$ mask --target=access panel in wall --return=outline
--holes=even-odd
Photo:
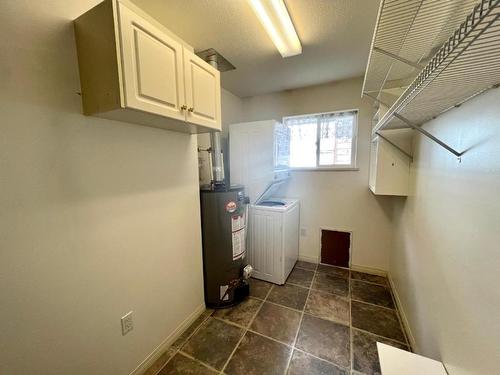
[[[351,233],[350,232],[331,230],[321,229],[321,263],[348,268],[350,265]]]

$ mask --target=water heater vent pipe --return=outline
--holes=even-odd
[[[212,173],[213,179],[212,183],[215,187],[219,186],[223,186],[225,183],[224,168],[222,150],[220,135],[220,132],[213,132],[210,134],[211,146],[212,150],[211,154],[212,160]],[[217,55],[214,54],[206,57],[206,61],[212,66],[216,69],[218,69]]]

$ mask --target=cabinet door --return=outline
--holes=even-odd
[[[220,130],[221,126],[220,72],[211,66],[203,60],[188,50],[184,49],[184,60],[186,103],[188,107],[187,118],[188,122]]]
[[[119,2],[119,30],[121,45],[123,81],[124,89],[124,100],[125,106],[139,110],[185,121],[185,111],[181,108],[185,103],[183,72],[183,48],[181,44],[171,38],[129,9],[123,4]]]

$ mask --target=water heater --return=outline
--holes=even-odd
[[[202,189],[200,193],[201,197],[201,210],[205,300],[207,307],[220,308],[236,304],[248,295],[249,287],[246,278],[249,276],[245,273],[246,257],[247,206],[248,199],[245,195],[243,186],[233,186],[229,188],[214,189],[210,188]]]

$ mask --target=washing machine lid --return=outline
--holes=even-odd
[[[268,200],[264,200],[262,201],[257,205],[261,206],[270,207],[283,207],[287,205],[287,202],[277,199],[272,199]]]
[[[257,199],[255,202],[256,206],[260,204],[264,201],[268,201],[271,196],[274,195],[281,186],[288,181],[289,177],[285,177],[287,178],[282,178],[271,182],[264,191]]]

